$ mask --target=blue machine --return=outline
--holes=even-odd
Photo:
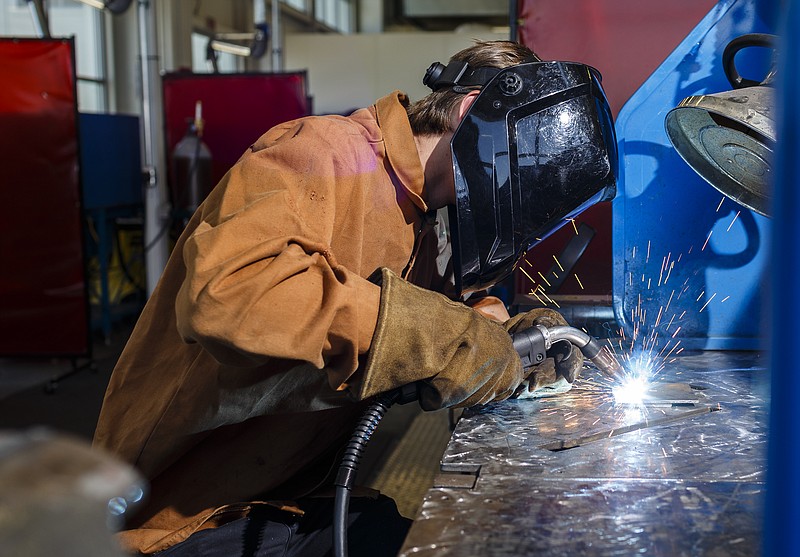
[[[750,350],[765,348],[764,327],[769,248],[769,219],[728,199],[697,174],[676,152],[665,131],[665,115],[688,96],[732,90],[722,66],[722,52],[732,39],[751,33],[774,33],[772,9],[765,4],[751,0],[721,0],[626,103],[619,114],[616,125],[621,165],[618,197],[613,201],[614,311],[629,348],[678,352],[681,348]],[[772,68],[773,51],[767,48],[744,49],[736,58],[740,74],[760,81]]]
[[[105,208],[142,205],[142,167],[140,151],[140,135],[139,118],[133,115],[81,113],[79,117],[79,125],[84,209],[90,210]]]
[[[96,253],[99,269],[100,294],[100,326],[106,339],[110,339],[112,324],[112,312],[109,288],[109,266],[111,262],[117,221],[122,218],[139,218],[143,207],[143,184],[140,142],[139,118],[133,115],[80,113],[79,120],[81,174],[84,214],[94,222],[93,227],[96,232]]]

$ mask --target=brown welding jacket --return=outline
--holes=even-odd
[[[149,499],[120,535],[126,548],[151,553],[177,543],[198,529],[212,526],[246,511],[253,500],[292,500],[315,489],[335,464],[335,453],[342,446],[364,406],[353,401],[344,387],[359,381],[359,357],[368,351],[377,318],[381,290],[365,278],[382,266],[423,287],[441,291],[436,265],[437,239],[425,201],[423,170],[405,111],[406,96],[396,92],[349,116],[309,117],[279,125],[257,140],[220,182],[193,217],[175,247],[159,283],[143,311],[113,373],[102,408],[94,443],[133,464],[150,482]]]

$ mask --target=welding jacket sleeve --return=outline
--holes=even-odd
[[[509,335],[502,326],[461,303],[453,301],[441,294],[415,286],[384,268],[374,280],[380,283],[381,293],[377,324],[361,381],[353,386],[360,400],[411,383],[419,385],[420,404],[425,411],[447,407],[465,407],[505,399],[512,395],[523,379],[522,366]]]

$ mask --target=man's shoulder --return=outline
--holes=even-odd
[[[330,114],[306,117],[305,121],[309,125],[312,130],[330,134],[356,135],[374,139],[380,136],[380,128],[375,116],[374,110],[370,108],[360,108],[352,111],[346,114]]]
[[[349,140],[374,140],[379,138],[380,130],[374,117],[368,109],[359,109],[348,115],[332,114],[312,115],[278,124],[261,136],[254,146],[257,149],[283,141],[289,141],[298,142],[322,140],[336,143],[345,142]]]

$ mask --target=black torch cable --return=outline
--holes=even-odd
[[[335,482],[336,488],[334,509],[333,538],[334,556],[339,557],[347,557],[347,522],[349,507],[350,492],[357,474],[359,462],[363,452],[373,433],[389,408],[394,403],[398,396],[396,392],[380,394],[366,410],[357,424],[344,452]]]

